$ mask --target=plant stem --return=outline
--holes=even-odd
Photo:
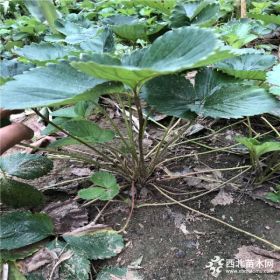
[[[280,139],[280,134],[277,130],[266,118],[262,116],[261,119],[264,120],[265,123],[269,125],[269,126],[276,134]]]
[[[141,182],[145,182],[146,178],[146,171],[144,155],[143,143],[143,139],[145,126],[145,122],[142,109],[141,102],[141,101],[137,92],[137,90],[136,89],[133,93],[134,97],[134,100],[137,111],[139,123],[138,139],[139,159],[139,166],[138,164],[139,170],[139,179]]]
[[[128,225],[131,219],[133,211],[135,204],[135,196],[136,194],[135,183],[136,182],[132,181],[131,188],[131,194],[132,198],[131,203],[131,209],[129,215],[125,224],[118,232],[119,233],[124,232]]]
[[[98,167],[100,167],[101,164],[98,162],[92,159],[87,158],[77,154],[70,152],[57,151],[57,150],[49,148],[43,148],[35,147],[31,145],[23,143],[17,144],[20,146],[31,148],[35,151],[43,151],[48,152],[54,154],[66,156],[81,160],[88,163],[93,164],[94,164]]]

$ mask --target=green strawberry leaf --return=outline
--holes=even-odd
[[[158,111],[165,114],[184,118],[189,116],[190,112],[194,112],[199,115],[207,116],[215,118],[239,118],[245,116],[250,116],[270,112],[279,106],[278,101],[264,89],[253,86],[245,85],[232,81],[226,76],[209,69],[204,69],[198,73],[195,79],[195,87],[183,76],[175,75],[162,76],[149,81],[143,88],[143,96],[148,103]]]
[[[20,182],[11,179],[7,179],[1,178],[3,179],[0,179],[1,186],[0,187],[0,199],[1,203],[3,203],[9,206],[12,206],[16,208],[21,207],[33,207],[42,204],[44,198],[42,193],[38,190],[32,186],[28,184]]]
[[[13,211],[15,212],[4,213],[0,218],[1,225],[0,232],[0,249],[3,250],[3,249],[8,250],[20,248],[34,243],[44,239],[49,236],[53,234],[53,225],[51,220],[46,214],[40,213],[33,213],[25,211]]]
[[[114,176],[108,172],[99,171],[101,172],[96,172],[90,179],[96,186],[85,189],[81,189],[78,193],[78,196],[83,199],[90,200],[97,199],[105,201],[111,200],[113,198],[119,193],[120,188]]]
[[[64,240],[70,245],[70,247],[77,250],[86,256],[90,259],[102,259],[109,258],[115,256],[120,253],[124,246],[123,240],[122,236],[115,231],[109,228],[105,228],[101,229],[96,226],[92,226],[88,225],[88,226],[70,232],[63,235]]]
[[[44,156],[39,155],[31,154],[16,153],[11,155],[5,156],[0,157],[0,170],[12,176],[15,176],[24,179],[34,179],[45,175],[53,168],[53,164],[51,160]]]
[[[237,77],[235,78],[248,79],[265,80],[266,75],[266,71],[276,63],[276,58],[274,55],[260,54],[246,54],[219,62],[214,66],[221,70],[225,73]]]
[[[68,104],[78,100],[87,99],[98,92],[100,95],[100,91],[110,89],[110,85],[102,80],[90,77],[77,71],[67,63],[61,63],[59,64],[50,64],[44,67],[38,67],[20,75],[15,76],[15,80],[8,82],[1,87],[0,96],[3,107],[10,109],[18,109],[36,107],[54,104]]]

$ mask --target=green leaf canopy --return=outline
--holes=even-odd
[[[108,55],[92,55],[91,61],[79,62],[72,62],[73,67],[95,77],[115,81],[120,81],[134,88],[138,85],[142,85],[147,80],[157,76],[181,71],[192,68],[200,67],[209,64],[207,57],[211,57],[211,63],[215,63],[219,60],[235,56],[230,50],[226,51],[221,59],[218,55],[214,57],[215,52],[218,52],[221,46],[215,35],[209,30],[201,29],[194,27],[182,27],[168,32],[154,41],[150,47],[133,52],[131,55],[124,56],[121,60]]]
[[[51,220],[46,214],[40,213],[35,213],[19,211],[16,211],[3,214],[0,219],[1,224],[0,231],[0,250],[4,249],[9,250],[19,248],[24,246],[29,245],[44,239],[49,236],[53,234],[53,225]]]
[[[84,97],[93,95],[96,87],[99,88],[103,86],[104,81],[99,79],[93,78],[78,71],[65,62],[58,64],[50,64],[45,67],[38,67],[20,75],[13,77],[16,79],[8,82],[1,87],[0,92],[1,106],[8,109],[21,109],[62,103],[67,104]]]
[[[201,115],[217,118],[239,118],[245,116],[250,116],[272,111],[279,106],[277,100],[263,89],[253,86],[239,84],[228,76],[209,69],[204,69],[197,74],[195,80],[195,86],[193,86],[189,80],[182,76],[176,75],[172,75],[162,76],[149,81],[143,88],[143,96],[148,103],[158,111],[165,114],[184,118],[189,116],[191,112]]]
[[[262,53],[256,54],[245,54],[238,57],[231,58],[217,63],[215,67],[221,70],[225,73],[242,79],[248,79],[265,80],[266,74],[266,70],[273,66],[276,62],[276,58],[274,55],[260,54]]]
[[[30,154],[26,154],[18,153],[14,154],[0,158],[0,170],[12,176],[15,176],[24,179],[34,179],[45,175],[53,168],[53,164],[51,160],[46,157],[40,155]]]

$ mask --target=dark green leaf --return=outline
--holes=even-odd
[[[70,103],[84,95],[86,96],[90,96],[96,91],[92,90],[105,82],[99,79],[93,78],[79,72],[66,63],[61,63],[59,64],[51,64],[45,67],[39,67],[32,70],[21,75],[16,76],[14,81],[10,81],[1,87],[0,97],[3,105],[2,106],[8,109],[18,109],[42,106],[63,103],[65,104]]]
[[[34,243],[44,239],[49,236],[53,234],[53,225],[51,219],[45,214],[41,213],[37,213],[33,214],[31,212],[17,211],[3,214],[0,219],[1,223],[0,234],[0,250],[4,249],[9,250],[23,247]]]
[[[219,19],[219,5],[215,3],[211,3],[206,1],[192,1],[190,2],[178,2],[174,9],[172,11],[172,15],[170,18],[171,26],[176,28],[184,26],[193,25],[191,24],[202,26],[208,26],[212,24]]]
[[[42,176],[47,174],[52,168],[53,164],[51,160],[44,156],[39,155],[31,154],[16,153],[8,156],[0,157],[0,169],[4,172],[10,175],[25,179],[34,179]]]
[[[155,33],[159,32],[165,25],[166,24],[154,24],[152,29],[146,21],[140,20],[136,17],[120,15],[116,15],[109,18],[106,18],[106,23],[108,23],[111,25],[111,29],[120,37],[129,40],[133,41],[137,41],[137,39],[141,39],[148,40],[148,36]]]
[[[43,194],[31,185],[13,180],[11,179],[1,179],[0,182],[1,183],[0,190],[0,199],[1,203],[3,203],[9,206],[12,206],[16,208],[21,207],[32,207],[40,205],[43,201]]]
[[[257,87],[239,84],[235,81],[231,81],[227,76],[216,72],[210,69],[205,69],[197,74],[195,81],[195,87],[192,87],[191,83],[182,76],[169,75],[156,78],[148,82],[143,89],[144,97],[148,103],[154,107],[158,111],[166,114],[184,118],[189,115],[190,111],[206,116],[217,118],[239,118],[243,116],[248,116],[260,114],[265,112],[269,112],[278,107],[278,101],[263,89]]]

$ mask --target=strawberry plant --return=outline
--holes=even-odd
[[[8,19],[3,22],[4,47],[1,56],[6,59],[1,62],[1,107],[8,109],[32,109],[46,124],[44,135],[60,132],[64,135],[43,149],[49,153],[86,162],[95,169],[89,177],[92,186],[78,190],[77,198],[92,201],[110,201],[120,193],[123,187],[121,182],[130,183],[133,209],[135,189],[153,184],[155,171],[165,158],[169,149],[185,135],[188,127],[199,117],[218,119],[236,119],[268,113],[280,117],[279,90],[279,65],[275,56],[249,47],[256,39],[271,32],[275,25],[280,24],[276,5],[254,5],[248,19],[227,20],[230,15],[235,15],[233,1],[148,1],[144,0],[130,1],[54,1],[25,1],[18,3],[34,17],[24,15],[17,20]],[[18,271],[13,262],[34,253],[37,247],[27,250],[26,246],[35,245],[40,241],[47,241],[44,246],[50,250],[58,250],[62,253],[65,246],[74,257],[66,260],[60,269],[64,279],[88,279],[90,260],[107,258],[117,254],[123,246],[122,237],[110,228],[99,228],[94,225],[57,235],[52,222],[46,214],[38,213],[13,211],[5,214],[2,220],[6,226],[0,233],[4,255],[3,261],[11,263],[11,271]],[[52,160],[42,155],[16,154],[11,156],[3,156],[0,161],[1,179],[1,202],[10,207],[25,207],[32,209],[41,207],[44,201],[42,193],[24,181],[13,178],[28,180],[48,174],[52,167]],[[279,141],[261,142],[251,137],[237,139],[249,149],[252,163],[257,171],[261,171],[261,156],[279,150]],[[163,127],[158,141],[149,149],[145,149],[146,132],[155,111],[170,117],[168,125]],[[126,268],[107,268],[96,279],[107,279],[111,272],[121,277],[129,273]],[[122,126],[111,117],[104,105],[104,100],[113,104],[118,108]],[[88,152],[84,154],[63,149],[68,145],[85,145]],[[277,163],[264,172],[264,178],[279,170]],[[92,121],[92,115],[104,117],[102,122]],[[262,13],[273,6],[274,15]],[[50,112],[50,116],[43,114],[41,108]],[[20,229],[16,235],[11,234],[14,228]],[[26,227],[22,227],[21,221],[26,221]],[[180,126],[181,118],[187,122]]]

